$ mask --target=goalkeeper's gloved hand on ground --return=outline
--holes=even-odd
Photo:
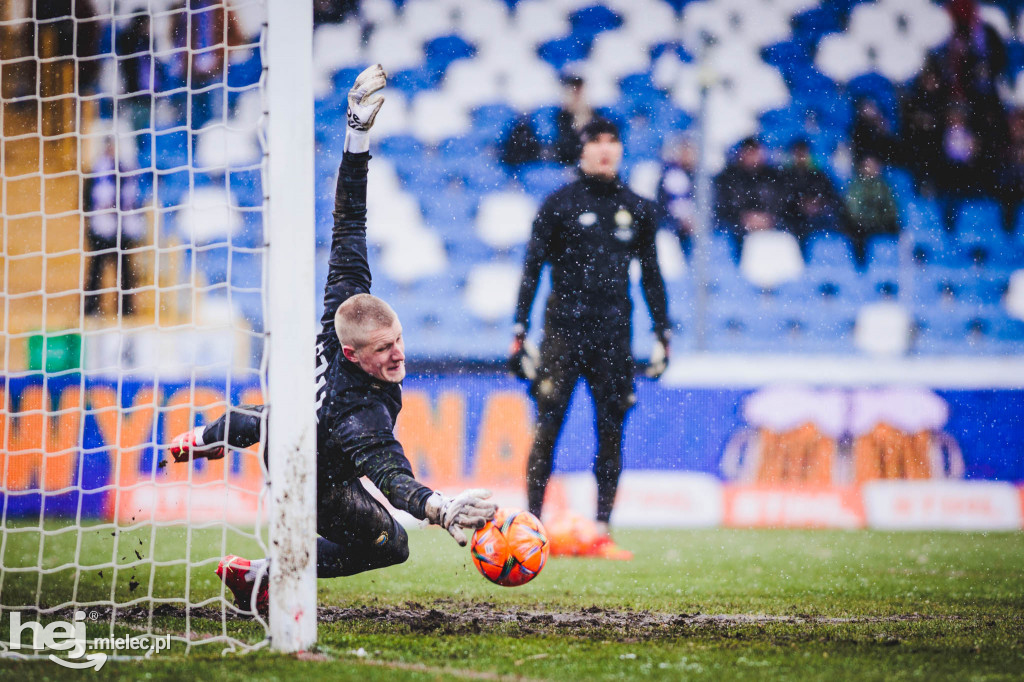
[[[427,520],[432,524],[438,525],[447,530],[460,546],[464,546],[469,542],[463,529],[478,529],[494,518],[497,508],[496,504],[485,500],[491,496],[490,490],[480,489],[468,489],[454,498],[448,498],[441,493],[436,491],[427,499],[425,511]]]
[[[347,125],[350,129],[360,132],[367,132],[372,128],[375,119],[385,99],[379,93],[386,85],[387,74],[379,63],[366,69],[360,73],[348,95]]]
[[[197,428],[178,435],[172,440],[168,449],[171,456],[177,463],[187,462],[191,460],[204,458],[214,460],[223,458],[225,453],[223,445],[218,443],[210,445],[204,444],[203,439],[204,427]]]
[[[536,378],[540,362],[539,351],[526,337],[526,332],[522,325],[516,325],[515,333],[511,347],[508,365],[511,373],[520,378],[532,381]]]
[[[670,348],[670,332],[666,330],[656,334],[655,342],[652,348],[650,359],[647,367],[645,371],[646,376],[653,379],[657,379],[663,374],[667,367],[669,362]]]

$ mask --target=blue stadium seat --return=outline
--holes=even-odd
[[[402,91],[407,97],[411,98],[421,91],[434,88],[437,84],[440,74],[423,67],[399,71],[389,76],[388,85]]]
[[[426,70],[438,74],[443,74],[453,61],[471,57],[477,53],[475,47],[458,35],[447,35],[438,37],[428,41],[423,46]]]
[[[992,200],[974,200],[963,202],[958,208],[953,227],[956,241],[963,258],[976,262],[1010,264],[1015,261],[1017,254],[1010,242],[1002,226],[1002,215],[998,204]]]
[[[587,36],[591,38],[601,32],[615,29],[622,25],[622,18],[606,6],[599,4],[595,4],[577,10],[569,15],[573,35]]]
[[[875,73],[867,73],[855,77],[848,82],[846,87],[849,98],[855,103],[862,98],[867,98],[872,100],[877,104],[884,117],[893,127],[898,127],[899,115],[899,101],[893,84],[881,74]]]
[[[808,264],[811,268],[820,267],[852,267],[854,261],[852,247],[848,238],[836,232],[815,232],[809,236],[807,242]]]
[[[250,56],[242,61],[227,60],[227,83],[230,88],[244,88],[257,84],[262,74],[263,67],[259,48],[250,49]]]
[[[539,200],[572,181],[573,174],[572,170],[561,165],[547,162],[541,162],[522,169],[519,175],[519,179],[527,193],[533,196]]]
[[[538,47],[538,56],[557,70],[561,70],[564,66],[570,62],[581,60],[587,58],[592,42],[592,37],[575,34],[548,41]]]
[[[503,138],[513,121],[519,115],[514,109],[506,104],[489,104],[478,107],[471,112],[472,129],[482,136],[495,140]]]

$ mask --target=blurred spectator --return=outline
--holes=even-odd
[[[783,208],[785,192],[777,171],[766,163],[764,149],[756,138],[748,138],[740,143],[735,160],[731,161],[715,180],[717,219],[720,227],[724,228],[733,238],[734,257],[738,258],[743,236],[748,232],[775,228],[780,212]]]
[[[35,0],[35,19],[39,27],[38,42],[34,54],[38,57],[76,57],[78,71],[78,81],[77,92],[81,94],[95,93],[99,75],[100,61],[98,57],[101,25],[91,0]]]
[[[1004,226],[1007,231],[1013,231],[1016,227],[1018,215],[1024,206],[1024,139],[1024,109],[1018,109],[1009,116],[1009,151],[1007,161],[999,170],[996,185],[999,189],[999,196],[1003,210]]]
[[[556,135],[552,152],[553,159],[559,163],[573,166],[577,164],[582,148],[580,133],[585,125],[594,118],[594,112],[586,98],[584,80],[578,76],[567,76],[562,79],[563,89],[563,104],[556,116]]]
[[[331,23],[339,23],[343,21],[358,9],[358,4],[357,0],[314,0],[313,5],[313,18],[314,24]]]
[[[803,243],[808,235],[815,230],[834,230],[838,228],[842,211],[840,198],[827,174],[817,167],[812,157],[809,143],[804,139],[798,139],[790,146],[791,162],[782,170],[782,178],[787,192],[786,203],[787,229]]]
[[[670,144],[667,162],[663,170],[658,188],[657,201],[663,212],[671,221],[673,229],[679,237],[683,250],[688,256],[691,252],[694,232],[696,228],[695,176],[698,158],[698,150],[693,138],[684,137]]]
[[[520,115],[514,122],[502,143],[501,161],[508,169],[513,171],[524,164],[536,162],[542,159],[542,146],[533,130],[529,117]]]
[[[940,170],[942,155],[942,142],[947,102],[947,94],[942,82],[939,67],[935,60],[930,58],[914,82],[911,91],[904,101],[903,112],[904,117],[903,150],[902,156],[908,169],[914,174],[920,192],[933,195]]]
[[[121,302],[120,309],[123,316],[134,313],[134,297],[131,291],[135,286],[136,278],[132,260],[127,251],[138,247],[146,235],[146,220],[141,211],[142,201],[136,168],[116,159],[114,142],[109,140],[93,166],[92,170],[85,178],[83,190],[83,207],[87,228],[87,241],[91,254],[85,288],[87,292],[96,292],[101,289],[104,269],[111,266],[120,277]],[[100,293],[86,293],[84,307],[86,316],[101,314]]]
[[[951,225],[956,204],[963,199],[991,193],[993,189],[992,176],[994,169],[988,164],[984,154],[982,135],[970,123],[966,107],[957,103],[947,110],[945,127],[942,133],[942,151],[943,155],[939,180],[940,197],[944,206],[946,225]]]
[[[125,95],[121,102],[125,109],[124,116],[130,121],[132,128],[138,130],[149,126],[151,94],[154,88],[154,66],[151,51],[151,26],[149,16],[140,14],[134,17],[122,28],[117,32],[115,46],[120,78]]]
[[[878,157],[866,156],[857,164],[856,173],[847,190],[845,197],[848,230],[854,249],[858,265],[862,267],[866,264],[866,250],[869,240],[876,235],[897,235],[900,228],[896,203],[891,188],[881,173],[882,166]]]
[[[222,115],[225,104],[224,87],[216,88],[211,86],[222,83],[227,54],[227,47],[242,45],[245,41],[238,23],[232,12],[225,10],[222,0],[183,0],[170,15],[171,44],[176,48],[189,48],[186,50],[176,49],[166,70],[170,78],[182,86],[187,84],[191,91],[192,107],[192,128],[200,128],[210,117]]]
[[[858,166],[861,160],[866,156],[873,156],[885,163],[891,162],[895,145],[895,141],[890,124],[885,118],[877,102],[868,96],[858,100],[854,117],[851,134],[852,149],[854,165]]]
[[[982,20],[975,0],[950,0],[946,6],[953,23],[953,32],[942,50],[942,59],[946,72],[951,98],[957,101],[974,103],[984,106],[998,105],[997,83],[1003,75],[1007,61],[1006,48],[997,30]]]

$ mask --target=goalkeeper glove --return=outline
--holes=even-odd
[[[431,524],[438,525],[446,529],[460,546],[465,546],[469,540],[462,529],[478,529],[494,518],[497,508],[496,503],[484,501],[492,495],[488,489],[469,489],[454,498],[448,498],[436,491],[427,499],[425,509],[427,519]]]
[[[379,63],[366,69],[360,73],[348,95],[347,125],[350,129],[361,132],[368,132],[373,125],[376,116],[385,100],[379,93],[386,85],[387,74]]]
[[[516,325],[516,330],[510,350],[510,355],[508,363],[509,370],[514,376],[532,381],[536,379],[540,361],[539,353],[536,347],[526,337],[526,332],[522,325]]]
[[[644,374],[651,379],[657,379],[663,374],[667,367],[669,362],[670,346],[670,332],[667,330],[656,333],[656,338],[651,353],[649,362]]]

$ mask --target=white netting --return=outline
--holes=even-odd
[[[175,465],[164,448],[177,433],[214,419],[233,405],[260,403],[265,395],[264,227],[265,115],[263,52],[265,0],[68,0],[57,2],[11,0],[0,4],[0,91],[3,129],[2,182],[3,344],[0,393],[0,654],[22,655],[5,634],[12,611],[23,621],[71,620],[75,610],[88,613],[88,638],[165,633],[186,649],[205,644],[244,651],[267,643],[265,619],[240,619],[214,569],[222,555],[265,556],[265,463],[256,448],[231,452],[221,461]]]

